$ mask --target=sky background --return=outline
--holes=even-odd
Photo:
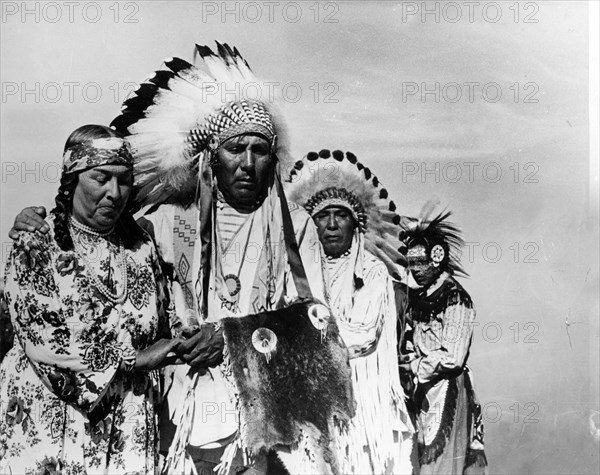
[[[589,59],[588,2],[480,2],[469,12],[469,2],[226,2],[77,2],[3,2],[0,27],[2,84],[0,150],[2,170],[0,194],[2,261],[6,260],[10,244],[6,235],[16,213],[25,206],[41,204],[51,207],[57,187],[63,144],[72,130],[86,123],[109,124],[132,87],[159,68],[163,59],[176,56],[192,61],[194,43],[213,45],[214,39],[237,46],[259,77],[278,82],[295,157],[324,148],[352,151],[379,176],[403,214],[416,216],[424,203],[433,198],[452,211],[469,244],[462,260],[471,277],[461,282],[473,297],[479,316],[469,361],[483,408],[490,473],[597,473],[599,468],[598,241],[598,154],[590,160]]]

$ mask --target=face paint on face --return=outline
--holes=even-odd
[[[254,207],[259,199],[266,194],[272,163],[269,142],[261,136],[255,135],[241,135],[228,140],[221,145],[217,152],[217,160],[213,170],[217,185],[227,202],[233,206]]]
[[[425,246],[421,244],[417,244],[417,245],[409,247],[407,252],[408,268],[417,284],[424,287],[431,285],[437,278],[441,274],[441,270],[439,266],[435,266],[433,261],[430,259]]]
[[[350,212],[345,208],[338,206],[330,206],[317,213],[313,218],[317,228],[318,235],[326,255],[332,257],[338,257],[345,252],[351,247],[356,224]]]
[[[78,178],[78,182],[73,195],[72,210],[73,217],[78,221],[97,230],[103,231],[110,229],[116,224],[126,205],[133,185],[133,174],[131,169],[123,165],[103,165],[82,172]]]

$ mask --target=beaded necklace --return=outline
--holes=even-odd
[[[107,231],[103,232],[99,232],[85,225],[70,217],[69,220],[69,230],[73,243],[75,252],[84,263],[89,276],[97,290],[113,304],[121,304],[126,300],[128,291],[128,281],[126,257],[123,240],[119,236],[119,267],[123,281],[123,288],[121,292],[113,293],[100,279],[94,271],[90,261],[85,257],[85,250],[80,241],[82,235],[92,236],[102,238],[106,238],[114,231],[114,227]]]
[[[327,260],[327,261],[332,262],[340,259],[347,258],[351,253],[351,246],[350,248],[346,250],[346,251],[338,256],[335,257],[328,255],[325,256]]]

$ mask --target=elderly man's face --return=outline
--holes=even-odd
[[[264,197],[272,165],[269,142],[261,136],[255,135],[241,135],[228,140],[221,145],[217,153],[217,160],[214,171],[218,187],[227,202],[233,206],[248,207],[253,207],[261,197]]]
[[[332,257],[338,257],[345,252],[351,247],[354,231],[356,224],[351,214],[346,208],[338,206],[329,206],[316,214],[313,218],[317,228],[318,235],[323,247],[325,254]]]

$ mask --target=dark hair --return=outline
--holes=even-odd
[[[55,198],[55,207],[51,212],[54,216],[54,229],[55,239],[59,247],[65,251],[74,249],[68,225],[68,221],[72,211],[72,205],[73,195],[78,183],[79,172],[61,175],[58,192]],[[132,191],[125,209],[117,221],[116,228],[124,242],[124,246],[129,249],[143,237],[143,232],[137,224],[129,210],[134,199],[134,194]],[[121,134],[108,127],[100,125],[84,125],[72,132],[66,142],[64,148],[65,152],[70,148],[83,142],[100,138],[107,138],[114,137],[123,138]]]

